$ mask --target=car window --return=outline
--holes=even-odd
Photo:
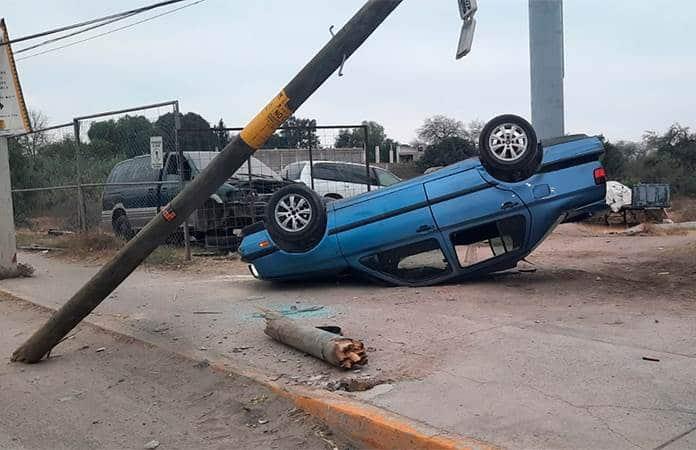
[[[121,168],[121,172],[119,173],[118,182],[131,182],[135,181],[136,177],[136,170],[137,160],[132,159],[123,162]]]
[[[281,176],[260,160],[254,157],[250,157],[249,161],[241,166],[232,176],[236,178],[248,178],[249,170],[249,163],[251,166],[252,175],[260,177],[271,178],[278,180],[281,180]],[[207,166],[218,154],[217,152],[185,152],[186,157],[199,172],[205,169]]]
[[[523,215],[508,218],[453,233],[451,237],[459,263],[462,268],[470,267],[477,264],[509,253],[518,250],[522,247],[526,228],[526,221]]]
[[[362,184],[368,184],[368,179],[366,167],[360,165],[348,164],[341,164],[341,170],[344,176],[344,181],[351,183]]]
[[[166,175],[179,175],[179,169],[178,165],[179,159],[179,155],[174,153],[168,157],[165,172]],[[184,159],[183,163],[184,179],[187,180],[191,180],[192,174],[191,170],[191,166],[188,159]]]
[[[150,157],[141,157],[135,159],[136,164],[134,164],[134,177],[133,181],[138,182],[143,182],[156,181],[158,177],[158,170],[151,168]]]
[[[123,178],[125,170],[125,164],[121,163],[118,163],[112,170],[107,180],[107,183],[114,183],[124,181]]]
[[[432,279],[450,272],[451,268],[441,249],[439,242],[435,239],[426,240],[378,253],[361,259],[361,263],[367,267],[399,279],[414,282],[418,282]]]
[[[314,163],[313,178],[318,179],[333,181],[346,181],[344,176],[340,169],[339,164],[325,163]]]
[[[286,179],[293,180],[298,180],[301,178],[301,174],[305,166],[305,163],[294,163],[287,166],[284,171],[284,175]]]
[[[179,174],[178,167],[178,155],[176,154],[170,154],[168,160],[167,158],[166,172],[164,172],[168,175],[177,175]]]
[[[401,181],[400,179],[391,173],[386,170],[378,168],[374,168],[375,174],[376,172],[377,181],[376,185],[381,186],[390,186],[395,184]]]

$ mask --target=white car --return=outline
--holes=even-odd
[[[388,171],[378,167],[371,167],[367,168],[365,164],[331,161],[313,161],[313,171],[309,161],[300,161],[287,165],[282,172],[282,176],[286,179],[303,183],[310,187],[322,197],[329,199],[337,199],[348,198],[368,191],[368,183],[371,190],[376,190],[382,187],[390,186],[401,181],[397,176]]]

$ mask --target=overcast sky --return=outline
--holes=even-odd
[[[207,0],[197,5],[114,34],[48,54],[17,61],[28,108],[44,111],[52,123],[68,122],[73,116],[179,98],[182,110],[198,112],[213,123],[222,117],[228,126],[242,126],[300,69],[329,38],[329,25],[341,26],[362,4],[363,0]],[[515,113],[530,117],[528,26],[527,0],[479,0],[478,27],[472,54],[457,62],[454,55],[461,24],[455,0],[407,0],[346,64],[344,77],[333,76],[296,114],[316,119],[319,124],[341,124],[372,120],[383,123],[389,136],[408,143],[425,117],[443,113],[466,122],[475,119],[487,120],[500,113]],[[693,0],[565,0],[566,86],[566,132],[602,133],[611,139],[639,139],[645,130],[663,130],[675,121],[696,128],[696,60],[694,56],[696,4]],[[151,3],[155,0],[3,0],[1,14],[5,16],[12,38]],[[21,43],[14,45],[15,51],[25,46]]]

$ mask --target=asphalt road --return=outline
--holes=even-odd
[[[180,271],[137,270],[88,320],[148,340],[165,349],[193,351],[201,358],[223,358],[236,368],[253,368],[282,383],[310,385],[320,389],[341,378],[367,378],[379,386],[364,393],[345,393],[434,427],[511,448],[535,449],[638,448],[696,449],[696,235],[627,237],[605,234],[603,230],[571,225],[561,227],[529,258],[537,272],[507,274],[465,283],[423,288],[385,288],[354,281],[328,280],[322,283],[270,284],[250,279],[241,264],[210,262],[210,270]],[[274,342],[263,334],[257,307],[283,309],[293,318],[317,325],[339,324],[346,334],[363,340],[369,348],[370,363],[359,373],[344,373]],[[0,281],[0,288],[49,306],[60,306],[98,267],[66,263],[43,255],[22,254],[20,258],[37,267],[34,279]]]

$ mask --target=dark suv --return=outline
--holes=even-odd
[[[164,168],[160,170],[151,168],[150,155],[140,156],[120,162],[111,170],[102,197],[102,228],[113,230],[114,234],[128,240],[158,213],[162,207],[169,203],[181,190],[178,154],[171,153],[166,156]],[[205,243],[207,247],[235,248],[238,241],[236,231],[262,218],[265,206],[272,193],[291,182],[285,181],[275,172],[258,159],[251,157],[249,162],[232,175],[203,206],[190,216],[188,223],[191,235]],[[217,152],[184,152],[183,170],[185,183],[195,178],[216,156]]]

